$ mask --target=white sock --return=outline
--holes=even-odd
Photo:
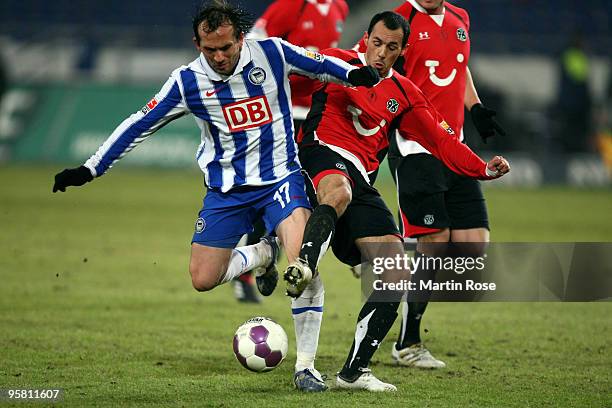
[[[238,247],[233,249],[228,266],[227,270],[220,283],[225,283],[247,272],[259,267],[267,266],[270,262],[272,255],[272,251],[270,245],[263,241],[253,245]]]
[[[296,336],[297,357],[295,367],[296,373],[307,368],[314,369],[314,362],[318,345],[319,336],[323,314],[324,294],[324,288],[319,273],[309,284],[299,298],[292,300],[292,311]]]

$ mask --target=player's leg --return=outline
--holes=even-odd
[[[294,383],[297,389],[309,392],[318,392],[325,391],[327,387],[320,374],[314,366],[323,312],[324,300],[324,289],[320,277],[315,277],[307,286],[301,296],[292,300],[292,312],[296,337],[296,359],[294,379]],[[306,196],[303,176],[299,173],[294,173],[289,179],[290,183],[280,196],[289,199],[282,203],[275,199],[264,214],[264,220],[269,227],[275,230],[283,245],[287,258],[290,263],[295,261],[298,257],[302,241],[304,229],[310,213],[310,205]]]
[[[344,214],[339,220],[336,227],[336,237],[332,243],[333,252],[340,261],[350,266],[358,264],[363,261],[372,261],[376,258],[394,258],[403,253],[403,246],[393,216],[376,190],[359,175],[349,172],[354,182],[352,200]],[[382,291],[372,291],[359,313],[354,341],[345,363],[337,379],[337,385],[342,388],[363,389],[373,391],[384,391],[395,390],[394,386],[380,381],[369,371],[368,366],[372,356],[390,329],[397,315],[397,310],[403,291]],[[406,281],[410,279],[409,271],[395,268],[391,268],[376,278],[386,282]],[[349,171],[357,170],[349,166]]]
[[[316,196],[318,204],[315,208],[308,221],[305,228],[303,241],[299,254],[299,258],[307,263],[311,270],[315,271],[320,261],[327,250],[333,236],[337,219],[343,214],[351,199],[352,194],[350,182],[345,175],[335,174],[327,174],[318,180],[316,188]]]
[[[252,229],[252,223],[255,216],[255,211],[251,205],[258,201],[261,193],[259,188],[251,191],[229,194],[224,194],[214,191],[209,191],[204,199],[203,207],[196,222],[192,242],[192,248],[189,268],[194,288],[199,291],[206,291],[231,280],[253,269],[270,265],[273,261],[274,252],[271,244],[265,240],[253,245],[235,248],[241,236]]]
[[[401,229],[406,238],[417,238],[417,246],[414,256],[422,259],[414,271],[411,280],[417,283],[421,281],[435,280],[436,271],[427,267],[434,264],[427,262],[427,257],[443,257],[447,249],[447,245],[450,238],[450,220],[446,209],[445,192],[448,188],[446,178],[447,174],[443,165],[440,161],[428,154],[416,154],[400,159],[396,169],[398,182],[397,187]],[[392,357],[399,365],[420,368],[443,368],[445,363],[437,359],[423,346],[420,334],[422,321],[431,295],[431,291],[410,291],[402,302],[402,315],[400,332],[397,341],[392,348]]]
[[[304,234],[297,260],[289,265],[284,275],[288,293],[294,297],[299,295],[307,283],[316,273],[317,266],[330,245],[338,218],[343,214],[351,200],[352,196],[350,178],[347,172],[347,167],[340,156],[328,148],[323,146],[315,145],[300,149],[300,159],[308,178],[311,200],[315,204],[315,208],[305,227]]]
[[[385,383],[376,378],[368,367],[372,357],[391,328],[397,316],[397,311],[403,292],[387,290],[378,291],[374,290],[368,298],[359,312],[354,339],[346,361],[337,378],[337,384],[340,388],[361,389],[372,391],[395,391],[396,387],[391,384]],[[403,247],[401,241],[397,235],[388,235],[380,237],[368,237],[355,240],[364,259],[371,261],[376,258],[381,257],[393,259],[398,255],[403,254]],[[380,275],[383,282],[396,282],[400,280],[406,280],[410,279],[408,270],[393,268]]]

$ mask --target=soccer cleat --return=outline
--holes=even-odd
[[[372,374],[370,369],[364,368],[360,368],[361,374],[355,381],[351,382],[344,379],[338,373],[336,380],[336,384],[337,388],[348,389],[359,389],[374,392],[384,392],[397,391],[397,389],[394,385],[387,383],[381,381]]]
[[[272,294],[277,285],[278,279],[278,272],[276,268],[276,264],[279,254],[279,247],[276,238],[271,236],[265,236],[260,239],[271,246],[272,254],[271,263],[265,268],[259,268],[255,270],[256,278],[256,284],[259,291],[263,296],[268,296]]]
[[[392,359],[399,365],[409,367],[413,367],[425,369],[437,369],[446,367],[445,363],[435,358],[424,345],[420,343],[398,350],[395,347],[396,343],[394,343],[392,347]]]
[[[313,274],[306,261],[298,258],[295,262],[289,264],[284,273],[284,279],[287,285],[287,295],[296,298],[301,295],[313,277]]]
[[[293,381],[296,389],[306,392],[325,392],[328,388],[324,381],[324,380],[320,373],[315,369],[311,369],[307,368],[295,373]]]

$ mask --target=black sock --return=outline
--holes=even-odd
[[[428,290],[419,290],[420,286],[420,281],[435,280],[435,269],[431,269],[427,268],[426,256],[419,252],[415,252],[415,259],[420,258],[421,260],[413,275],[412,273],[411,281],[416,283],[417,290],[408,292],[406,297],[407,307],[407,314],[402,320],[402,326],[395,349],[399,350],[421,342],[420,329],[423,314],[424,314],[431,296],[432,292]]]
[[[397,316],[397,309],[399,305],[399,301],[389,301],[385,302],[373,301],[371,296],[362,307],[358,319],[354,340],[345,364],[339,374],[342,379],[351,382],[355,381],[361,374],[360,368],[367,368],[373,355],[380,345],[392,326]]]
[[[317,263],[321,253],[325,253],[333,235],[337,219],[337,215],[335,209],[331,206],[323,204],[316,207],[310,217],[305,227],[302,247],[300,251],[299,258],[307,261],[309,266],[314,273],[317,267]]]

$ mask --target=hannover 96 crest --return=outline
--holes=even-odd
[[[463,42],[467,41],[467,35],[466,31],[462,28],[458,28],[456,33],[457,35],[457,39]]]

